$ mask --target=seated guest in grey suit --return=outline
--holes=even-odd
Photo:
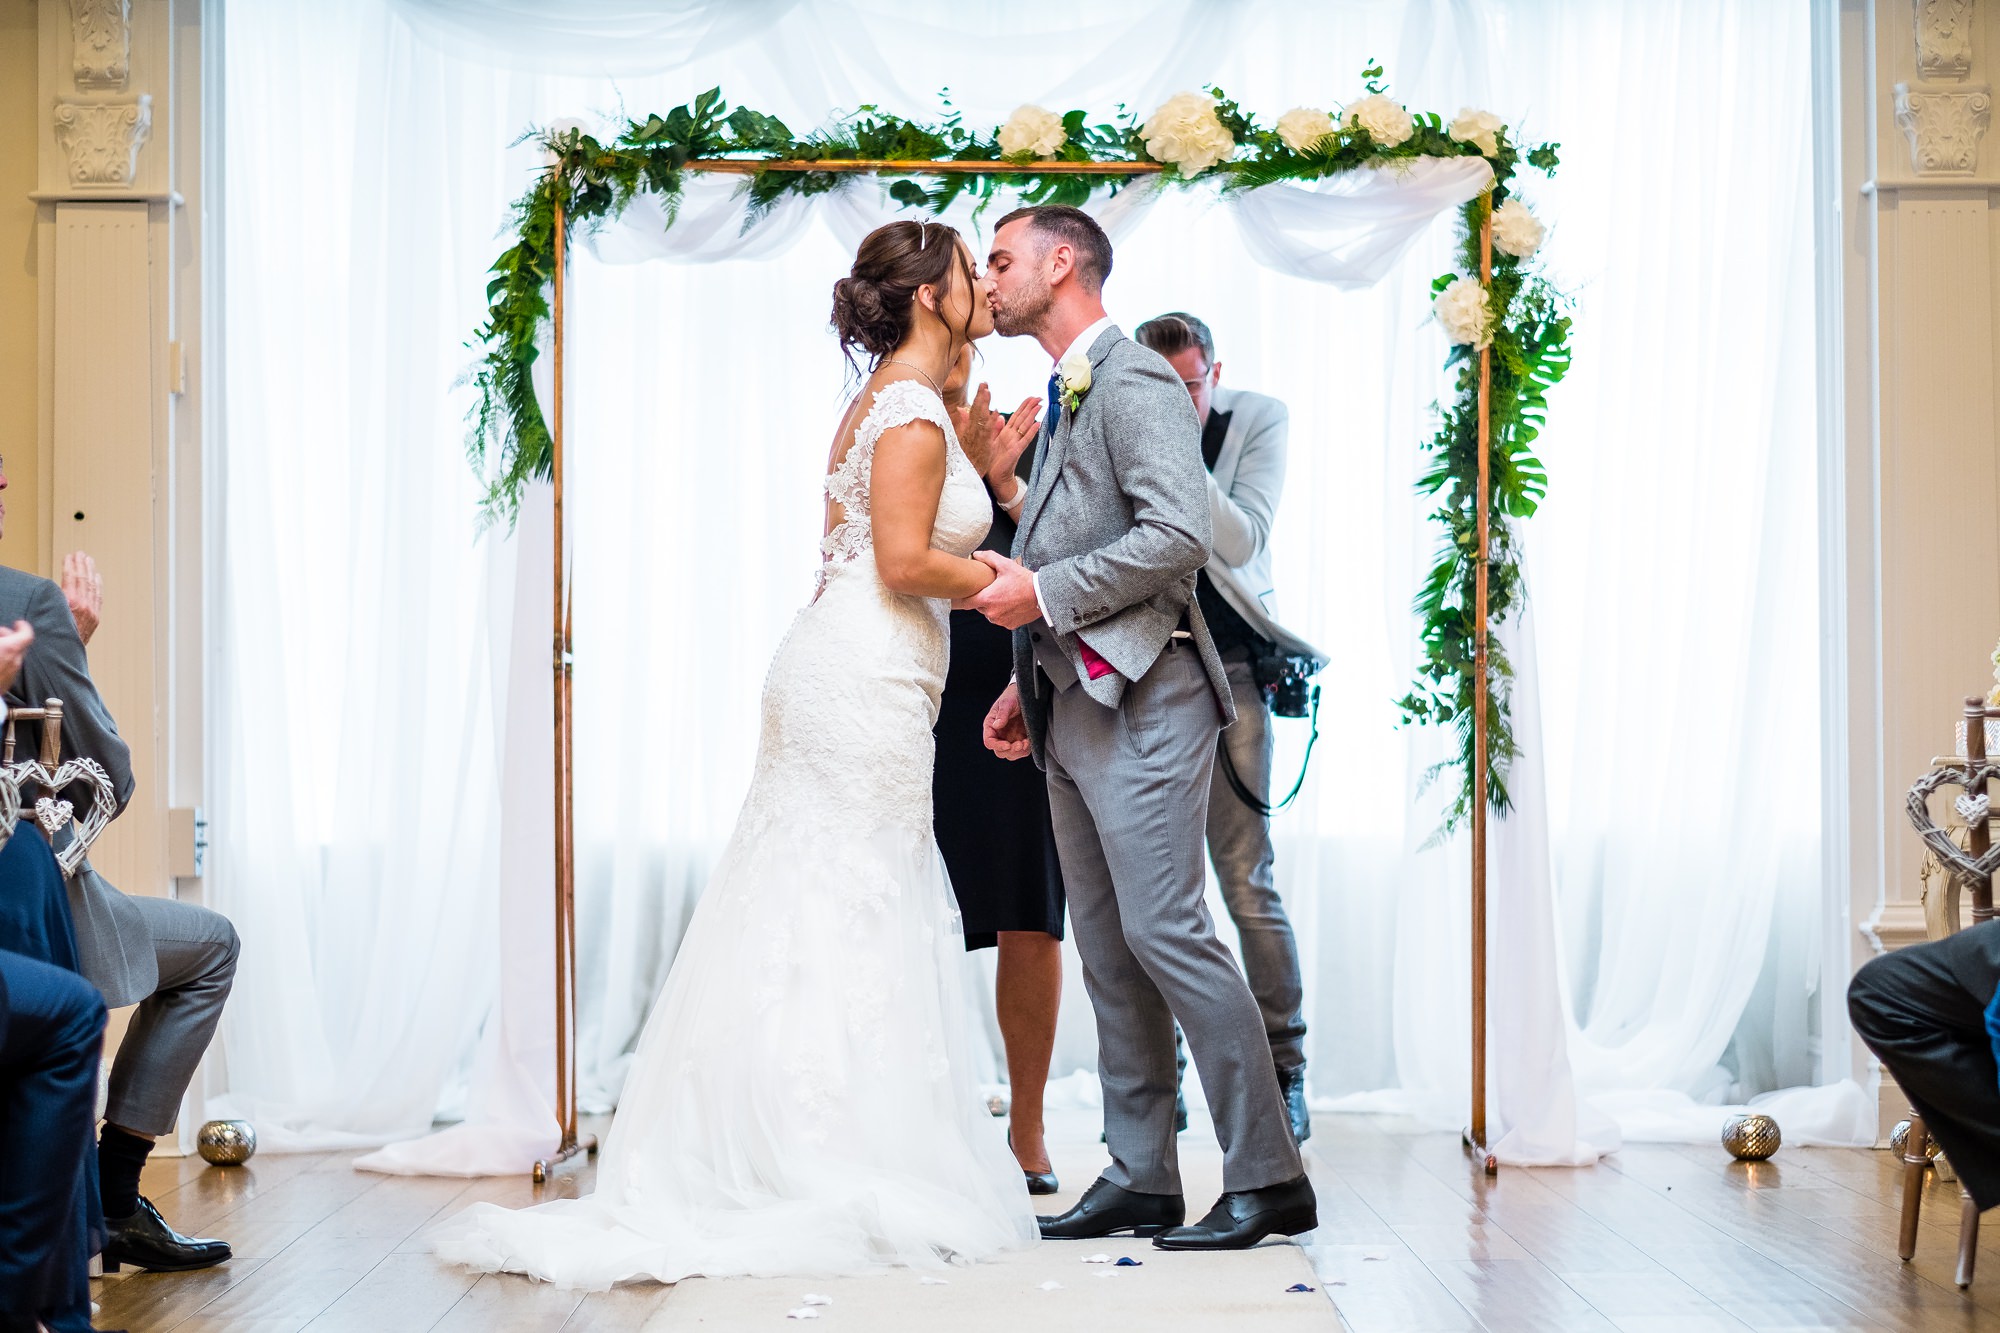
[[[2000,921],[1988,921],[1935,941],[1908,946],[1871,960],[1858,971],[1848,988],[1848,1007],[1855,1030],[1887,1068],[1981,1211],[2000,1204],[2000,1072],[1991,1025],[2000,984]]]
[[[237,934],[225,916],[169,898],[124,895],[85,861],[70,882],[69,891],[83,973],[113,1008],[138,1005],[113,1064],[98,1156],[107,1238],[102,1255],[107,1271],[126,1265],[161,1272],[209,1267],[231,1257],[226,1241],[190,1239],[173,1231],[138,1191],[140,1172],[156,1138],[174,1127],[179,1104],[216,1029],[232,983],[238,952]],[[92,758],[104,767],[116,786],[121,814],[136,789],[128,750],[91,679],[85,646],[96,628],[102,603],[101,581],[90,557],[78,553],[65,559],[62,584],[0,566],[0,625],[26,619],[36,632],[18,680],[7,696],[14,706],[37,706],[50,697],[63,701],[63,758]],[[33,737],[22,737],[32,754]]]
[[[1134,339],[1165,357],[1188,390],[1199,418],[1213,531],[1212,555],[1198,576],[1195,596],[1226,670],[1238,723],[1220,734],[1207,812],[1206,841],[1225,904],[1238,930],[1246,978],[1259,1004],[1293,1134],[1301,1142],[1311,1134],[1306,1098],[1302,975],[1294,932],[1276,888],[1269,814],[1273,744],[1268,700],[1253,665],[1278,654],[1308,660],[1317,672],[1326,657],[1275,621],[1270,535],[1286,471],[1288,413],[1284,403],[1267,395],[1219,388],[1221,367],[1209,328],[1196,316],[1175,311],[1139,325]],[[1264,808],[1246,803],[1228,780],[1229,772]]]

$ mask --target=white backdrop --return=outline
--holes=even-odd
[[[1477,104],[1564,148],[1556,181],[1525,180],[1562,279],[1579,294],[1577,360],[1541,443],[1555,487],[1528,533],[1544,720],[1550,863],[1572,1058],[1586,1091],[1685,1093],[1710,1102],[1811,1080],[1817,955],[1817,803],[1795,785],[1816,720],[1812,339],[1806,19],[1801,3],[1377,3],[1309,13],[1276,4],[975,4],[928,25],[883,2],[773,4],[753,43],[710,25],[693,47],[564,40],[484,14],[477,44],[458,39],[454,0],[231,7],[228,89],[230,178],[228,458],[214,863],[217,897],[244,931],[246,955],[212,1088],[278,1142],[382,1141],[419,1132],[453,1094],[493,992],[493,903],[500,821],[493,734],[515,549],[469,535],[475,488],[459,452],[462,371],[505,208],[536,162],[519,129],[577,111],[644,114],[714,85],[801,128],[862,100],[927,114],[940,84],[973,121],[999,121],[1020,98],[1106,110],[1214,80],[1263,114],[1351,98],[1367,57],[1383,56],[1402,100],[1446,113]],[[630,1045],[747,783],[763,663],[812,580],[819,474],[844,385],[825,310],[848,255],[817,229],[770,263],[575,269],[577,590],[584,1102],[610,1104]],[[1413,789],[1442,740],[1393,725],[1415,649],[1409,600],[1434,541],[1412,482],[1444,351],[1423,299],[1451,244],[1441,228],[1376,291],[1341,296],[1253,266],[1228,220],[1200,194],[1168,197],[1120,251],[1106,300],[1127,327],[1166,308],[1194,309],[1216,328],[1226,383],[1276,393],[1292,406],[1292,472],[1274,536],[1283,601],[1305,636],[1334,650],[1313,777],[1280,826],[1280,876],[1306,949],[1315,1095],[1462,1115],[1466,1005],[1462,846],[1420,853],[1437,811]],[[999,343],[983,366],[1001,402],[1032,394],[1046,371],[1035,348]],[[1066,1011],[1058,1067],[1089,1063],[1087,1011]],[[1755,766],[1782,763],[1789,800],[1773,803]],[[394,705],[421,724],[405,745],[385,712]],[[1283,725],[1279,768],[1297,760],[1299,726]],[[1610,768],[1607,719],[1633,737]],[[704,25],[712,10],[649,5]]]

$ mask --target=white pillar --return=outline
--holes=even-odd
[[[1993,73],[2000,68],[2000,5],[1974,0],[1843,0],[1819,16],[1822,89],[1838,86],[1838,124],[1822,121],[1821,183],[1823,271],[1840,276],[1839,317],[1824,319],[1826,383],[1821,485],[1824,569],[1827,872],[1830,889],[1825,1031],[1844,1032],[1844,976],[1877,952],[1925,939],[1919,877],[1921,847],[1902,811],[1903,794],[1936,755],[1949,753],[1965,696],[1991,685],[1988,657],[2000,632],[2000,431],[1996,431],[1996,315],[2000,315],[2000,146],[1987,141]],[[1864,1078],[1874,1063],[1853,1041],[1824,1052],[1829,1073],[1846,1066]],[[1888,1121],[1902,1114],[1900,1096],[1888,1086],[1882,1104]]]
[[[91,673],[131,749],[138,788],[133,803],[93,850],[93,863],[124,892],[146,895],[197,894],[190,837],[202,779],[202,379],[202,5],[199,0],[46,0],[40,4],[36,255],[39,289],[38,503],[42,569],[55,573],[65,552],[86,549],[99,563],[107,591],[103,625],[90,645]]]

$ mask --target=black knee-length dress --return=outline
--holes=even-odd
[[[1003,761],[986,749],[983,739],[983,717],[1009,681],[1012,665],[1011,634],[971,610],[951,613],[950,660],[937,721],[933,790],[935,833],[960,907],[967,950],[995,946],[1000,931],[1031,931],[1063,938],[1064,890],[1051,822],[1044,775],[1031,759]],[[1015,526],[996,505],[994,525],[982,549],[1010,551]]]

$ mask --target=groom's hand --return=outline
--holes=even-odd
[[[988,749],[1004,760],[1017,760],[1027,757],[1031,751],[1025,719],[1020,706],[1018,686],[1011,682],[988,711],[983,726],[983,738]]]
[[[987,587],[966,600],[967,608],[979,611],[995,624],[1009,630],[1018,629],[1042,618],[1032,575],[1024,566],[997,552],[981,550],[974,552],[974,558],[994,569],[995,578]]]

